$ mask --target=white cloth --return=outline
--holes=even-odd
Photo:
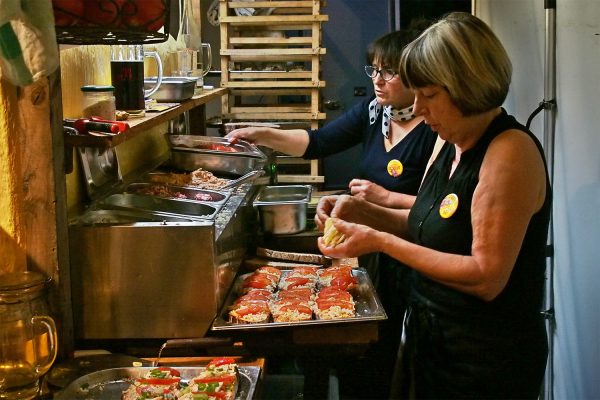
[[[2,48],[0,52],[0,74],[14,84],[20,86],[25,86],[54,72],[59,67],[59,60],[54,23],[54,17],[51,0],[0,0],[0,32],[0,44]]]

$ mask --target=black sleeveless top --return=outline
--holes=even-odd
[[[523,243],[507,285],[494,300],[487,302],[433,281],[413,270],[412,275],[406,349],[414,361],[415,391],[417,398],[430,399],[470,398],[477,399],[537,398],[545,369],[548,348],[544,322],[541,314],[544,289],[545,253],[551,206],[551,191],[549,179],[546,172],[546,198],[540,211],[533,215],[526,232]],[[502,110],[475,146],[461,155],[461,160],[452,177],[448,178],[455,151],[454,146],[446,143],[428,173],[409,215],[409,230],[415,243],[437,250],[455,254],[470,255],[473,237],[470,212],[473,193],[478,184],[479,171],[490,142],[499,134],[509,129],[516,129],[526,132],[535,142],[543,157],[542,147],[533,134]],[[458,210],[446,220],[439,213],[441,201],[451,192],[458,196]]]
[[[503,110],[501,114],[493,120],[487,131],[475,146],[462,154],[460,162],[452,177],[448,178],[455,150],[453,145],[446,143],[427,175],[414,205],[409,215],[409,231],[415,243],[444,252],[470,256],[473,237],[470,212],[473,193],[477,185],[480,168],[490,142],[499,134],[509,129],[516,129],[526,132],[535,142],[543,157],[543,151],[541,145],[535,136]],[[530,317],[540,312],[542,306],[545,264],[545,247],[547,238],[551,206],[551,192],[549,180],[546,173],[546,198],[540,211],[533,216],[528,226],[522,247],[507,285],[500,295],[490,302],[486,302],[433,281],[419,274],[415,276],[414,291],[441,307],[450,302],[454,311],[467,311],[488,315],[501,315],[519,319]],[[449,218],[445,219],[441,217],[439,211],[441,201],[450,193],[457,194],[459,201],[458,210]]]

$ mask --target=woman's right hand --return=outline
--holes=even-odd
[[[230,132],[223,137],[231,143],[235,143],[239,140],[243,140],[258,145],[262,144],[259,142],[261,135],[261,131],[265,129],[259,127],[245,127],[241,128],[235,129]]]
[[[336,217],[348,221],[361,223],[365,219],[361,218],[363,214],[366,203],[362,200],[350,195],[332,195],[322,197],[316,207],[315,222],[318,228],[322,231],[324,228],[325,221],[330,217]]]

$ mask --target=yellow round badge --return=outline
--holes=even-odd
[[[446,196],[442,201],[440,207],[439,213],[442,218],[449,218],[456,212],[459,203],[459,199],[457,195],[452,193]]]
[[[392,161],[391,159],[387,165],[387,170],[388,174],[394,177],[396,177],[400,176],[403,172],[403,166],[401,162],[399,160],[393,159]]]

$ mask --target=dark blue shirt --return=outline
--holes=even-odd
[[[358,103],[338,118],[319,129],[309,131],[310,141],[303,158],[308,159],[322,158],[350,148],[358,144],[362,144],[362,154],[359,171],[360,178],[369,180],[383,187],[388,190],[412,195],[416,195],[429,158],[433,150],[437,135],[423,122],[418,125],[388,152],[385,148],[384,137],[382,133],[382,126],[383,112],[380,112],[376,121],[370,125],[368,107],[374,96]],[[403,166],[403,171],[401,175],[394,177],[388,173],[387,165],[392,160],[399,160]]]

